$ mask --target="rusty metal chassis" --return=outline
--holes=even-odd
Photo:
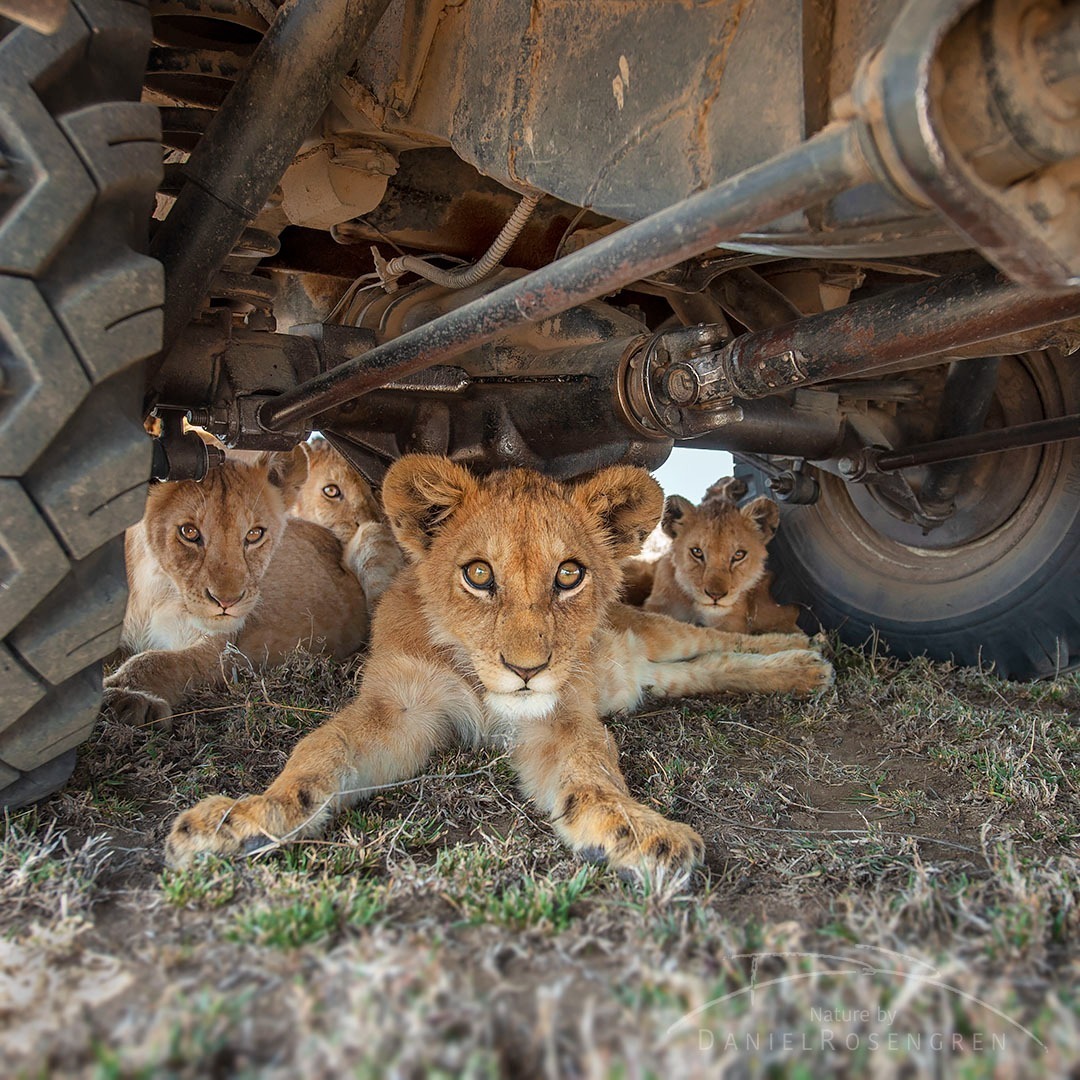
[[[295,327],[290,335],[219,333],[191,326],[161,367],[151,392],[160,407],[184,410],[235,446],[287,446],[319,424],[376,482],[389,459],[418,447],[465,453],[479,469],[525,461],[567,476],[617,459],[656,465],[676,439],[708,437],[710,444],[822,461],[860,450],[830,395],[808,389],[839,378],[902,370],[946,357],[977,356],[1075,342],[1063,324],[1080,316],[1077,250],[1050,224],[1038,195],[1050,178],[1075,170],[1077,146],[1033,137],[1039,117],[1013,112],[1007,135],[1024,148],[1026,174],[959,152],[933,69],[942,50],[961,51],[987,9],[1010,6],[953,0],[931,5],[915,0],[897,20],[884,44],[867,56],[839,115],[818,134],[762,163],[531,273],[500,278],[498,286],[448,300],[436,317],[418,315],[390,338],[373,327]],[[924,214],[928,207],[1012,280],[988,270],[946,277],[773,329],[753,326],[755,318],[774,322],[786,313],[782,302],[748,286],[754,308],[714,295],[714,310],[734,309],[753,332],[733,339],[723,318],[704,331],[647,333],[645,327],[594,304],[584,338],[559,338],[558,317],[645,279],[693,274],[699,258],[780,218],[872,184]],[[184,275],[185,304],[205,286],[214,266],[171,267],[165,251],[166,272]],[[528,326],[547,326],[548,349],[531,355]],[[514,417],[505,406],[516,394],[529,404]],[[431,287],[423,287],[414,308],[422,313]],[[455,411],[472,418],[456,427],[447,417]],[[258,52],[244,77],[259,78]],[[839,348],[814,347],[829,339]]]

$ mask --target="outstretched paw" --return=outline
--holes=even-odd
[[[211,852],[224,856],[249,855],[274,845],[275,841],[267,834],[265,816],[261,811],[262,798],[255,797],[236,801],[223,796],[211,796],[178,816],[174,822],[165,844],[165,862],[170,867],[176,869],[185,867],[201,852]]]
[[[790,675],[792,682],[790,691],[798,694],[809,695],[831,686],[834,680],[834,670],[832,664],[815,651],[809,650],[799,650],[783,654],[785,658],[785,672]]]
[[[566,796],[562,814],[557,823],[559,830],[575,850],[588,861],[605,863],[618,871],[642,871],[647,873],[688,871],[701,862],[704,854],[704,844],[699,834],[687,825],[667,819],[658,813],[626,797],[573,791]]]
[[[172,711],[168,702],[154,694],[144,691],[122,686],[106,686],[103,696],[102,709],[110,714],[116,721],[135,727],[154,727],[167,732],[172,730]]]

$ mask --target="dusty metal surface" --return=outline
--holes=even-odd
[[[883,284],[872,263],[823,269],[821,263],[750,267],[769,256],[708,250],[717,245],[896,257],[956,247],[964,240],[917,205],[956,209],[934,193],[962,191],[967,167],[991,185],[1021,179],[1041,162],[1030,146],[1018,155],[1002,140],[1023,135],[1033,118],[1021,109],[965,132],[971,162],[934,158],[942,176],[925,174],[939,133],[910,123],[937,93],[944,124],[996,93],[1017,59],[997,42],[989,71],[936,90],[929,73],[938,49],[965,58],[956,71],[979,67],[978,35],[963,17],[973,0],[909,5],[912,21],[891,5],[833,0],[733,0],[577,5],[561,1],[392,0],[353,76],[335,95],[271,206],[239,187],[228,209],[261,214],[260,229],[284,232],[280,253],[268,257],[274,281],[218,277],[223,292],[264,311],[258,326],[274,327],[270,307],[289,273],[319,271],[326,306],[302,289],[317,320],[341,297],[333,278],[352,280],[392,257],[391,244],[473,261],[491,241],[519,199],[513,188],[534,185],[627,220],[761,157],[786,148],[761,167],[628,228],[548,196],[508,255],[512,265],[539,269],[463,306],[425,302],[368,352],[326,370],[335,350],[318,345],[323,370],[304,385],[281,384],[276,400],[248,395],[228,421],[232,434],[251,443],[306,429],[312,416],[332,409],[361,455],[385,461],[405,447],[479,446],[479,435],[453,432],[450,399],[464,392],[446,363],[494,342],[515,340],[505,355],[534,358],[472,393],[486,402],[489,459],[538,461],[537,445],[559,458],[557,447],[529,429],[539,409],[558,415],[560,398],[580,392],[547,380],[575,374],[555,364],[549,342],[529,330],[593,297],[629,288],[619,300],[651,327],[700,322],[715,324],[720,340],[681,372],[653,364],[668,398],[662,423],[650,432],[653,386],[646,376],[645,406],[622,411],[640,437],[696,436],[742,416],[742,424],[709,438],[750,450],[800,447],[817,459],[836,451],[844,434],[834,394],[771,396],[789,387],[898,370],[929,354],[970,355],[990,336],[1009,352],[1057,341],[1071,348],[1077,324],[1031,339],[1029,328],[1080,315],[1080,298],[1018,292],[986,271],[951,277],[803,319],[845,301],[869,271],[868,294]],[[211,78],[250,53],[263,15],[255,0],[160,0],[159,8],[238,10],[234,47],[208,57],[186,43],[178,15],[161,36],[157,67],[189,75],[213,59]],[[1046,32],[1027,37],[1052,94],[1071,95],[1072,55]],[[212,111],[172,108],[166,125],[174,147],[192,147]],[[817,153],[826,137],[800,145],[836,109],[861,141],[835,140],[832,157]],[[1000,35],[998,12],[1018,12],[1033,0],[984,0],[977,25]],[[601,412],[575,408],[586,428],[563,433],[568,445],[610,421],[610,401]],[[249,255],[232,255],[225,271],[247,271],[270,252],[266,245]],[[172,163],[173,178],[202,171],[209,152],[198,147],[191,165]],[[381,174],[347,191],[341,186],[374,162]],[[717,350],[732,330],[724,315],[755,332]],[[557,471],[581,467],[584,451],[568,450]],[[856,76],[855,58],[885,43],[882,52]],[[1054,192],[1040,181],[1038,206],[1049,213]],[[574,353],[563,340],[554,351],[574,367]],[[381,413],[357,398],[376,390]],[[444,138],[452,147],[414,148]],[[240,172],[265,173],[256,160]],[[619,386],[632,399],[631,378]],[[285,228],[289,220],[317,228]]]
[[[1080,195],[1072,189],[1080,177],[1080,131],[1074,106],[1047,88],[1039,65],[1044,54],[1026,44],[1031,13],[1040,7],[1031,0],[939,0],[937,4],[909,3],[853,90],[852,107],[862,116],[881,171],[914,202],[934,208],[991,261],[1017,281],[1046,290],[1080,282],[1080,260],[1076,253],[1080,232]],[[1080,21],[1080,10],[1073,5],[1061,10],[1066,26]],[[1073,112],[1066,122],[1053,124],[1055,110],[1063,106]],[[967,87],[958,104],[949,86]],[[1073,58],[1073,71],[1080,67],[1080,57]]]
[[[258,216],[273,189],[329,101],[331,91],[352,64],[389,0],[337,0],[321,4],[307,4],[302,0],[286,0],[275,19],[187,163],[185,170],[189,180],[153,239],[152,253],[164,263],[166,277],[165,348],[169,349],[202,302],[212,275],[218,270],[249,222]]]
[[[667,456],[672,442],[642,437],[625,425],[614,407],[611,386],[625,341],[640,336],[645,328],[638,320],[602,302],[577,306],[555,318],[521,326],[459,356],[453,366],[434,366],[392,383],[320,417],[319,428],[335,437],[369,474],[410,450],[447,454],[481,472],[509,465],[526,465],[565,479],[617,462],[656,468]],[[382,343],[457,308],[501,284],[520,278],[521,271],[501,270],[493,280],[460,291],[422,282],[387,295],[376,293],[354,314],[360,328]]]
[[[518,196],[459,158],[447,147],[408,150],[400,155],[397,173],[389,179],[386,196],[376,209],[335,229],[334,236],[339,243],[360,246],[365,252],[368,245],[392,239],[400,247],[421,252],[437,252],[474,261],[491,244],[517,202]],[[570,231],[586,230],[607,222],[594,213],[583,213],[555,198],[543,198],[507,256],[510,265],[533,269],[553,260],[559,253],[559,244]]]
[[[378,348],[357,361],[327,373],[265,407],[261,420],[268,430],[322,412],[407,373],[442,362],[517,325],[554,316],[588,300],[610,293],[648,274],[705,251],[758,222],[769,220],[866,179],[866,166],[854,145],[852,129],[836,124],[792,152],[614,234]]]
[[[5,16],[27,25],[43,34],[52,34],[60,29],[68,10],[69,0],[0,0],[0,16]]]
[[[1080,290],[1041,293],[1019,287],[991,268],[899,288],[792,324],[739,337],[717,353],[691,362],[698,376],[697,403],[762,397],[793,386],[807,386],[852,374],[865,374],[926,356],[949,353],[959,345],[972,345],[1025,330],[1080,317]]]
[[[898,9],[884,0],[871,0],[835,14],[832,0],[722,0],[706,4],[628,0],[585,5],[564,0],[473,0],[443,11],[412,104],[403,102],[396,91],[410,51],[398,41],[411,5],[396,3],[354,72],[384,130],[419,140],[444,139],[461,156],[504,185],[539,189],[620,220],[636,220],[792,147],[826,124],[834,96],[833,68],[852,73],[864,50],[879,43]],[[890,231],[896,250],[931,250],[959,246],[955,235],[933,218],[918,224],[918,213],[876,185],[865,185],[822,210],[795,214],[770,227],[760,242],[799,250],[880,248]]]
[[[976,434],[983,429],[996,393],[1001,363],[1001,357],[992,356],[951,363],[938,406],[937,436],[942,439]],[[963,459],[944,463],[929,472],[921,487],[920,498],[925,513],[945,519],[954,511],[956,495],[971,473]]]

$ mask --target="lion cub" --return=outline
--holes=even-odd
[[[583,857],[630,869],[688,868],[702,857],[702,839],[689,827],[666,818],[632,798],[618,766],[616,746],[600,717],[636,705],[647,688],[668,696],[728,690],[811,692],[830,683],[832,668],[799,634],[750,637],[692,626],[618,603],[622,559],[638,550],[660,515],[664,495],[644,469],[616,465],[575,483],[560,483],[531,470],[509,469],[479,479],[447,458],[412,454],[391,465],[382,490],[386,513],[411,563],[395,580],[376,612],[369,654],[358,698],[298,743],[281,773],[264,793],[236,800],[215,795],[177,817],[165,846],[168,863],[181,867],[199,852],[250,853],[274,843],[320,835],[334,814],[377,788],[421,773],[432,751],[454,742],[496,738],[506,744],[525,793],[549,816],[558,834]]]
[[[767,545],[779,525],[779,507],[767,497],[757,497],[740,509],[736,500],[746,493],[746,484],[736,478],[722,478],[710,487],[698,507],[678,495],[666,499],[660,527],[670,543],[657,560],[629,559],[626,574],[629,585],[626,599],[683,621],[738,633],[796,632],[799,609],[796,605],[778,605],[769,594],[773,576],[766,571]]]
[[[294,515],[317,523],[333,532],[343,546],[343,563],[363,584],[370,617],[375,605],[405,563],[404,556],[385,520],[377,498],[366,481],[327,440],[317,439],[303,445],[308,461],[308,474],[292,509]]]
[[[151,484],[144,516],[124,537],[130,598],[124,619],[121,648],[132,656],[105,680],[105,705],[118,719],[138,725],[167,719],[191,688],[223,680],[223,654],[231,644],[257,664],[274,665],[299,645],[321,649],[343,658],[362,646],[368,630],[367,604],[360,582],[342,566],[342,546],[334,535],[317,524],[288,517],[287,511],[307,474],[307,456],[300,447],[288,454],[262,455],[252,463],[233,459],[210,471],[204,480]]]

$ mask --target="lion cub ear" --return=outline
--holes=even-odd
[[[398,543],[413,557],[420,557],[426,552],[433,539],[458,508],[467,494],[476,489],[476,481],[465,468],[444,457],[424,454],[405,455],[390,467],[384,480],[382,490],[383,506]]]
[[[749,522],[757,527],[766,542],[772,539],[778,528],[780,511],[777,503],[765,496],[759,496],[741,508],[741,513]]]
[[[661,522],[661,529],[665,534],[674,539],[683,528],[689,524],[696,514],[696,509],[690,501],[681,496],[671,495],[665,500]]]
[[[265,464],[267,468],[267,477],[270,483],[281,490],[284,505],[289,508],[294,502],[307,477],[308,471],[308,458],[303,444],[299,444],[291,451],[270,453],[261,456],[260,463]]]
[[[737,503],[748,493],[748,485],[744,479],[733,477],[725,477],[719,479],[707,488],[702,500],[702,505],[708,502]]]
[[[618,558],[639,554],[646,538],[658,521],[663,505],[663,492],[658,483],[645,469],[631,466],[611,466],[574,485],[570,497],[585,511],[598,519],[611,544],[613,554]]]

